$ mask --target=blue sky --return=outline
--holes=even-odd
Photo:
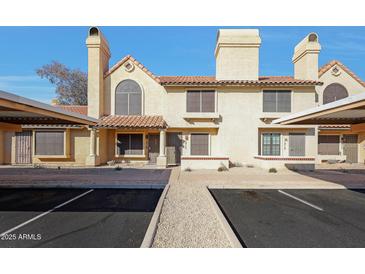
[[[85,43],[88,27],[0,27],[0,89],[45,102],[49,102],[55,97],[54,88],[47,80],[39,78],[35,72],[36,68],[55,60],[63,63],[71,68],[77,68],[86,71],[87,67],[87,52]],[[217,30],[221,27],[100,27],[108,40],[112,54],[110,67],[125,55],[130,54],[140,61],[156,75],[214,75],[215,68],[214,50]],[[320,66],[333,59],[340,60],[362,78],[365,79],[365,70],[362,63],[365,58],[365,27],[258,27],[261,33],[262,43],[260,50],[260,75],[293,75],[293,67],[291,60],[294,46],[306,35],[313,31],[318,33],[322,49],[319,60]]]

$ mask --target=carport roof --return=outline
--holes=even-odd
[[[365,92],[357,95],[352,96],[330,103],[317,107],[292,114],[286,116],[275,120],[271,123],[276,124],[291,125],[295,124],[328,125],[333,125],[356,124],[365,123]]]
[[[97,124],[98,120],[79,113],[72,112],[43,103],[23,97],[15,95],[11,93],[0,91],[0,124],[5,125],[9,125],[13,124],[17,125],[36,124],[70,124],[93,125]]]

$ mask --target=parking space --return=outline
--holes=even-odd
[[[243,246],[250,247],[365,247],[365,190],[361,189],[346,190],[342,189],[287,189],[283,190],[273,189],[210,189],[212,194]]]
[[[0,189],[0,247],[140,247],[160,196],[163,189]]]

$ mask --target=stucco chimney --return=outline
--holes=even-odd
[[[217,35],[217,39],[215,51],[216,63],[216,80],[258,80],[259,72],[259,48],[261,44],[261,40],[258,29],[220,29]]]
[[[110,51],[109,48],[108,43],[102,34],[100,30],[96,27],[91,27],[89,30],[88,36],[86,40],[86,44],[88,49],[88,116],[95,118],[100,118],[104,113],[104,74],[109,68]]]
[[[315,33],[311,33],[305,37],[300,43],[298,43],[294,50],[294,54],[292,60],[294,67],[294,76],[296,79],[309,80],[318,80],[318,56],[321,49],[321,45],[319,44],[318,35]]]

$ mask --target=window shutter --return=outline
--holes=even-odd
[[[318,138],[318,154],[323,155],[339,155],[339,145],[340,139],[338,135],[319,135]]]
[[[276,112],[276,91],[264,91],[263,94],[263,112]]]
[[[142,111],[142,91],[139,85],[133,80],[128,79],[123,81],[117,86],[115,94],[115,115],[141,115]]]
[[[203,91],[201,92],[202,106],[202,112],[215,112],[215,92],[214,90],[211,90],[207,91]]]
[[[118,115],[128,115],[129,111],[128,110],[128,94],[126,93],[121,93],[117,92],[116,94],[115,101],[116,99],[115,105],[116,109],[115,110],[115,114]]]
[[[340,84],[334,83],[329,85],[325,88],[325,89],[323,93],[323,104],[325,104],[342,99],[348,97],[348,93],[346,88]]]
[[[64,155],[64,132],[62,131],[37,131],[35,134],[35,149],[36,155]]]
[[[141,94],[135,93],[130,93],[129,96],[129,115],[141,115],[141,100],[142,102]]]
[[[204,133],[200,134],[191,134],[191,155],[209,155],[209,135]]]
[[[289,91],[277,91],[277,112],[291,112],[291,92]]]
[[[200,112],[200,91],[187,91],[187,112]]]

